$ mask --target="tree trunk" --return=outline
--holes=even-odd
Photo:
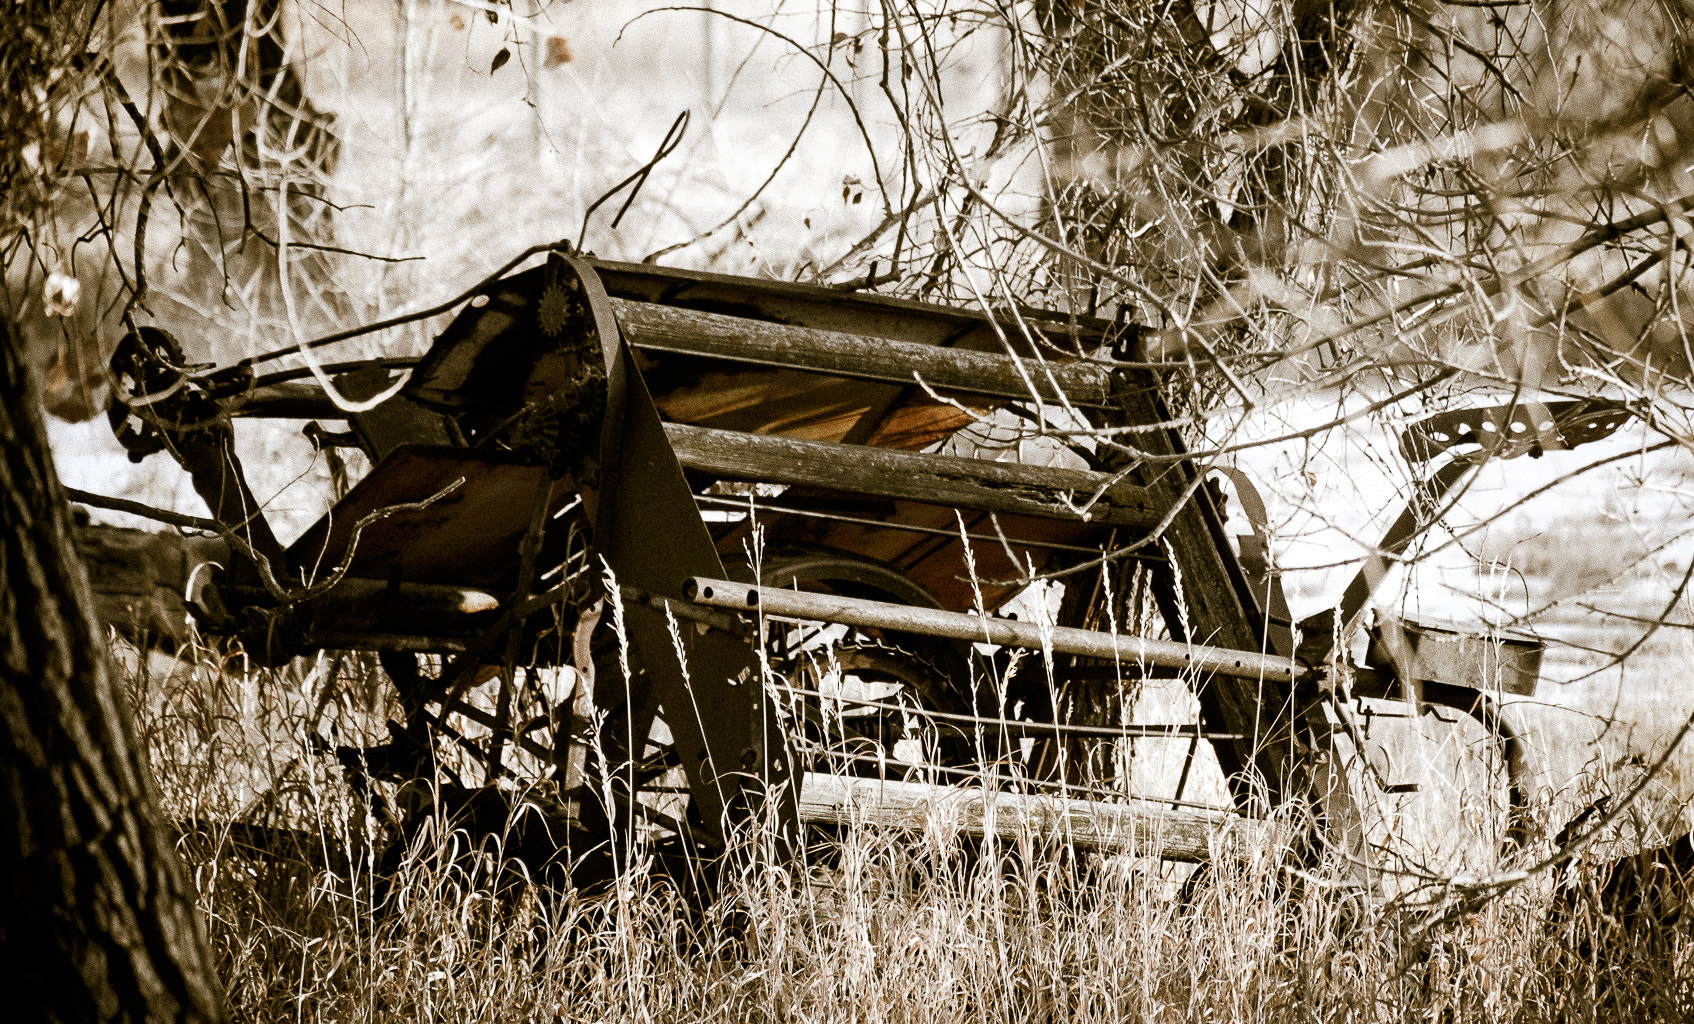
[[[96,624],[86,573],[72,546],[69,510],[50,460],[35,391],[26,380],[12,326],[0,319],[0,673],[0,1001],[0,1015],[18,1021],[220,1021],[224,1003],[189,879],[161,824],[155,789]]]

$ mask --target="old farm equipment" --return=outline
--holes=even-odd
[[[134,459],[167,452],[185,467],[229,550],[192,606],[203,633],[230,637],[263,663],[329,649],[376,652],[400,696],[388,743],[340,753],[352,772],[404,781],[451,756],[467,789],[502,793],[529,779],[556,849],[585,864],[625,827],[695,854],[720,851],[735,823],[765,813],[788,843],[805,823],[856,816],[904,824],[951,799],[967,830],[1045,829],[1069,842],[1201,860],[1220,826],[1253,829],[1292,794],[1315,795],[1327,831],[1364,862],[1383,844],[1370,810],[1432,788],[1405,770],[1421,750],[1486,811],[1489,844],[1509,841],[1522,755],[1497,702],[1535,685],[1539,647],[1382,622],[1357,646],[1378,571],[1368,566],[1332,614],[1293,624],[1265,550],[1263,506],[1248,480],[1196,466],[1164,407],[1165,369],[1133,361],[1133,326],[1025,310],[996,316],[871,295],[597,260],[559,246],[531,269],[497,275],[470,291],[426,355],[261,371],[271,356],[220,369],[186,367],[174,339],[151,327],[130,335],[112,362],[121,397],[112,424]],[[1517,405],[1427,419],[1404,434],[1405,457],[1435,469],[1380,546],[1382,560],[1401,553],[1477,459],[1559,448],[1610,433],[1626,414],[1609,404]],[[373,467],[306,533],[285,547],[271,530],[230,443],[234,418],[296,418],[323,449],[358,448]],[[977,427],[986,417],[1061,438],[1080,427],[1107,428],[1118,444],[1047,444],[1043,461],[1000,457]],[[1157,680],[1189,683],[1198,721],[1139,722],[1130,713],[1136,687]],[[1138,744],[1179,752],[1172,780],[1156,793],[1135,790],[1124,752]],[[1199,750],[1210,749],[1228,782],[1227,806],[1198,806],[1188,783]],[[1050,579],[1051,617],[1005,615],[1033,575]]]

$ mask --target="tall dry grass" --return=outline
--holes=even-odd
[[[1673,933],[1620,937],[1601,909],[1579,901],[1568,922],[1550,923],[1555,879],[1542,876],[1431,927],[1427,913],[1387,912],[1361,900],[1332,867],[1299,865],[1287,849],[1243,850],[1184,887],[1156,863],[1095,859],[1049,843],[981,855],[943,834],[916,837],[858,829],[820,841],[799,868],[733,871],[719,900],[704,911],[639,854],[612,892],[558,892],[514,882],[495,856],[465,857],[467,839],[442,820],[391,856],[392,806],[357,800],[327,747],[380,741],[388,690],[375,666],[349,657],[259,673],[209,651],[170,664],[132,657],[128,678],[169,812],[187,826],[181,848],[197,879],[237,1015],[250,1020],[474,1021],[674,1020],[1467,1020],[1672,1019],[1688,1006],[1686,953]],[[304,35],[346,131],[336,225],[342,245],[430,262],[339,261],[334,296],[299,283],[302,314],[263,305],[265,268],[223,293],[223,275],[154,276],[207,358],[246,355],[293,338],[421,306],[464,285],[529,241],[575,236],[587,202],[645,158],[682,99],[672,90],[646,90],[649,54],[676,66],[688,36],[656,19],[619,52],[610,43],[627,16],[565,24],[580,57],[552,80],[486,70],[505,37],[432,3],[349,8],[322,28],[347,46]],[[838,185],[864,175],[853,130],[816,129],[821,154],[801,163],[760,232],[755,216],[679,257],[733,271],[809,275],[875,224],[874,203],[852,204]],[[738,204],[772,163],[748,158],[753,138],[786,145],[761,94],[734,117],[718,117],[681,184],[650,188],[624,236],[588,235],[603,254],[636,257],[692,235]],[[269,503],[298,529],[317,516],[326,486],[304,443],[275,434],[246,439],[273,495],[298,478],[310,485]],[[395,354],[427,343],[423,330],[373,341],[364,354]],[[89,476],[133,497],[143,483],[107,463]],[[176,253],[161,217],[152,236],[159,254]],[[1574,864],[1565,880],[1589,878],[1594,858]],[[773,95],[791,92],[789,79],[767,75]],[[994,86],[994,73],[958,76]],[[139,35],[123,43],[139,59]]]
[[[196,878],[237,1019],[257,1021],[988,1021],[1511,1021],[1678,1019],[1692,1006],[1687,948],[1674,928],[1628,933],[1582,898],[1551,917],[1558,879],[1546,874],[1437,920],[1444,894],[1402,907],[1372,905],[1331,865],[1305,863],[1285,847],[1238,848],[1184,884],[1159,862],[1088,855],[1035,837],[1013,849],[971,848],[938,828],[919,836],[858,828],[814,838],[801,864],[782,868],[756,857],[731,858],[717,901],[706,907],[664,877],[640,836],[618,884],[592,893],[532,883],[495,853],[469,854],[470,838],[437,813],[401,853],[384,852],[391,803],[355,799],[326,744],[373,741],[389,692],[373,665],[328,657],[269,673],[203,652],[125,659],[133,698],[170,814],[188,824],[180,847]],[[1590,879],[1599,847],[1563,871],[1565,881]]]

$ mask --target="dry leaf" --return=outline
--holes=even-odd
[[[544,60],[544,68],[551,69],[574,60],[574,55],[566,39],[561,36],[551,36],[546,39],[546,56]]]
[[[71,315],[80,296],[80,281],[60,271],[55,271],[48,276],[44,287],[43,298],[47,316],[60,317]]]

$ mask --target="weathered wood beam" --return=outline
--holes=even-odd
[[[819,488],[993,512],[1100,522],[1139,528],[1156,526],[1164,512],[1149,499],[1146,490],[1105,473],[864,446],[811,441],[666,423],[665,432],[682,467],[727,479],[758,481]]]
[[[1082,848],[1194,862],[1211,861],[1217,848],[1226,842],[1249,850],[1286,839],[1271,821],[1226,815],[1176,811],[1136,804],[1113,804],[1052,796],[986,792],[977,786],[958,788],[807,772],[803,777],[799,803],[802,821],[838,825],[862,824],[916,830],[953,825],[963,834],[977,839],[991,834],[1005,843],[1031,836],[1039,841],[1067,842]]]
[[[1099,363],[1018,361],[1007,355],[928,345],[776,323],[649,303],[612,299],[614,314],[626,340],[638,349],[699,356],[751,364],[808,370],[835,376],[901,384],[915,384],[919,379],[937,390],[1028,400],[1034,398],[1089,407],[1114,407],[1112,371]]]
[[[454,653],[464,650],[469,640],[491,625],[499,608],[499,600],[482,590],[437,584],[400,583],[349,577],[313,600],[297,606],[298,621],[308,643],[327,649],[342,648],[441,653]]]
[[[168,640],[171,645],[187,642],[191,636],[186,592],[199,570],[209,563],[227,563],[229,546],[219,538],[188,537],[172,532],[159,532],[100,524],[78,525],[73,538],[87,568],[98,617],[138,643]]]

